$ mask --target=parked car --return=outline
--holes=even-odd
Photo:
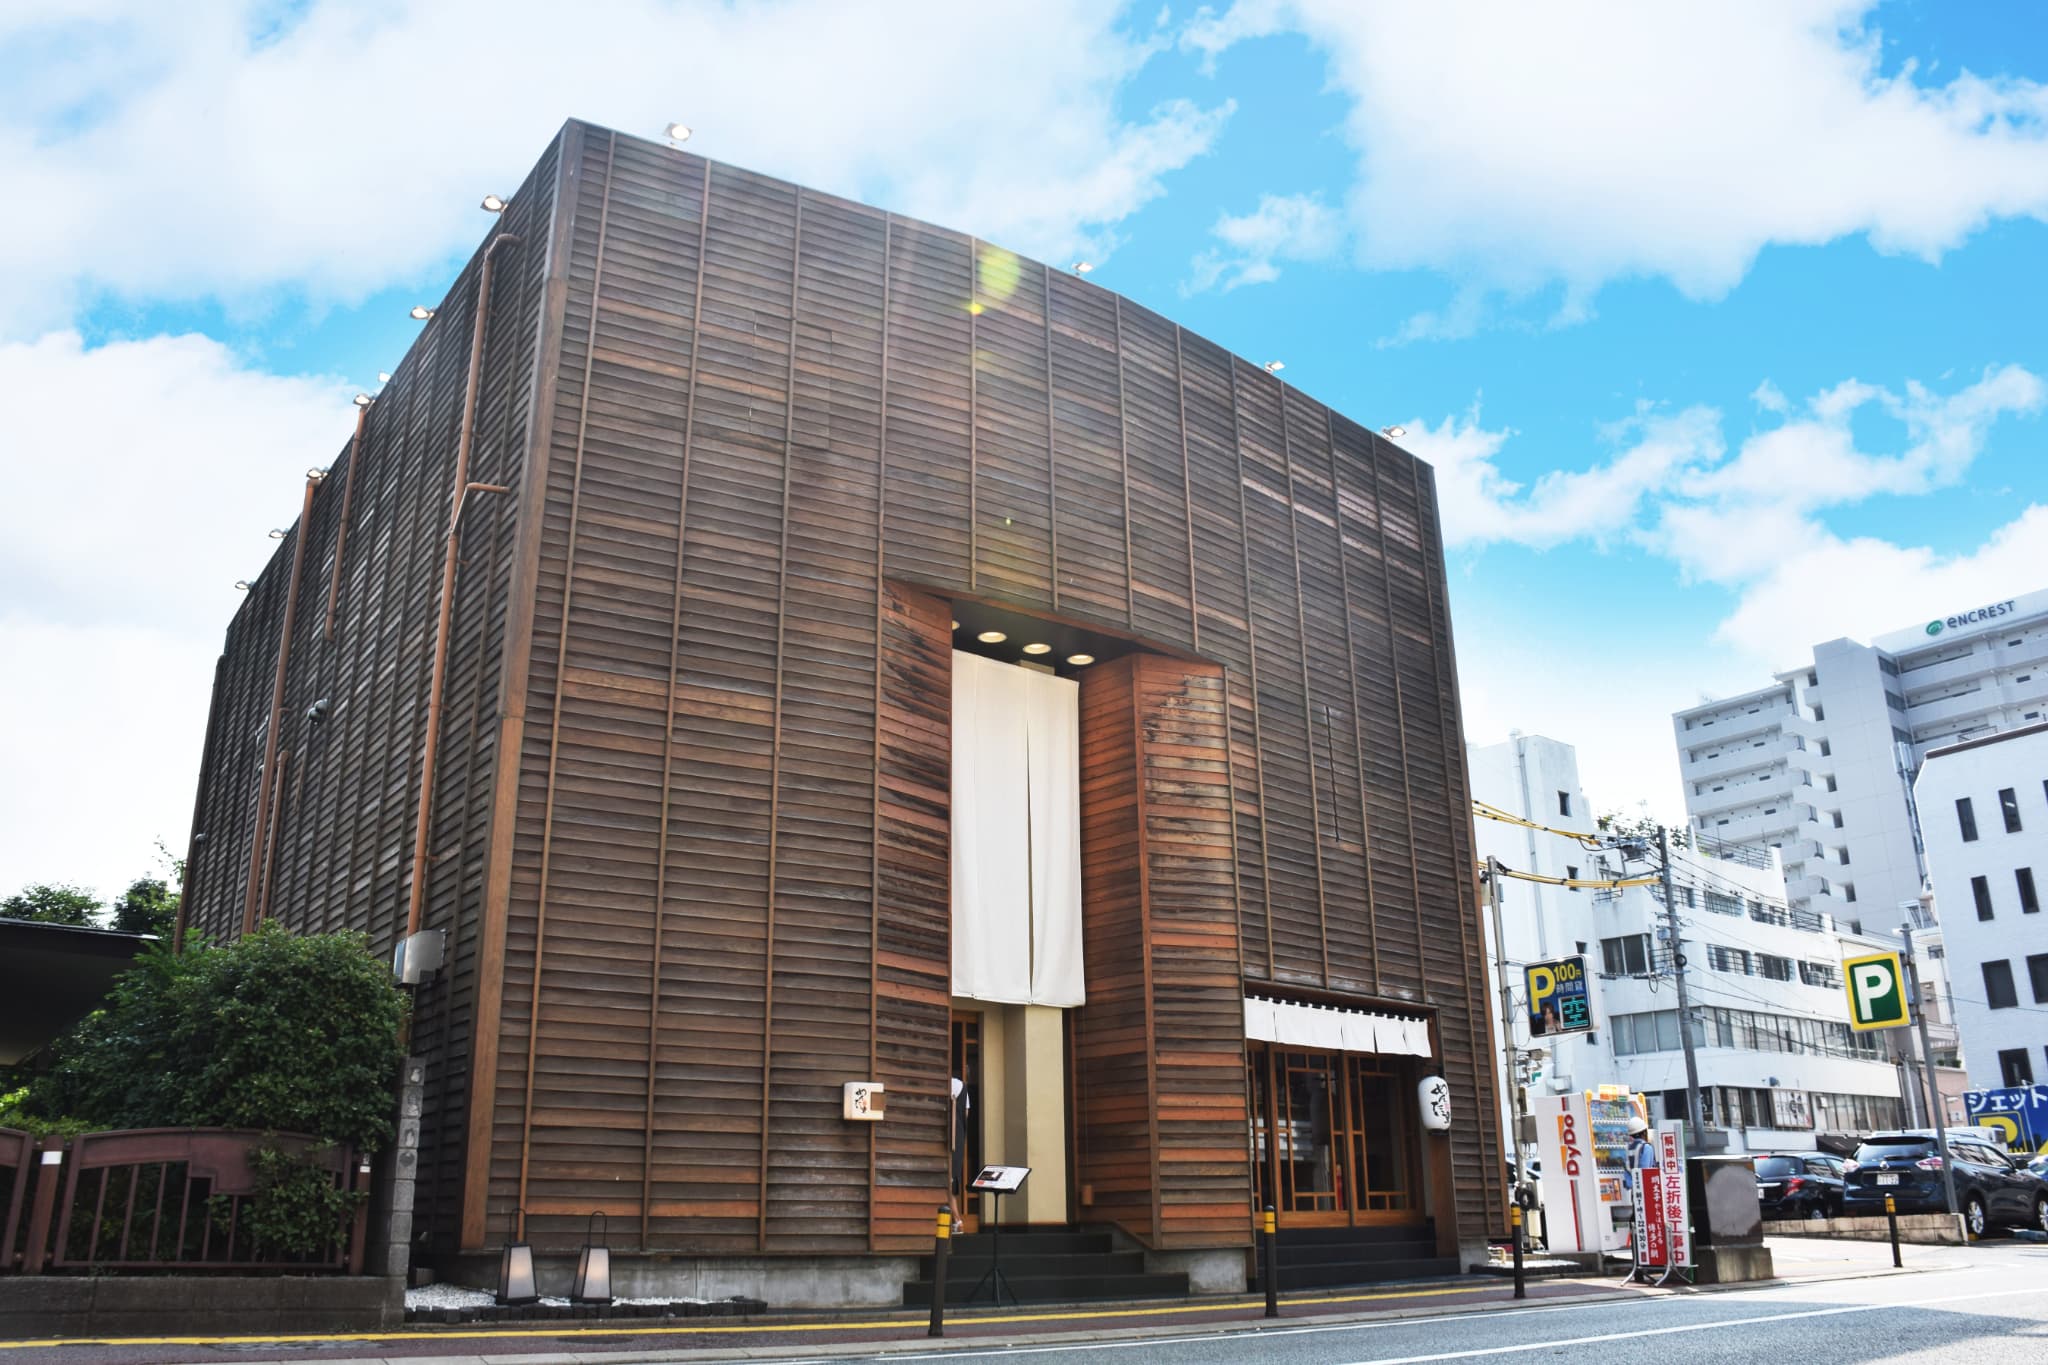
[[[1840,1158],[1817,1152],[1759,1153],[1754,1159],[1761,1214],[1767,1220],[1836,1216],[1841,1212],[1844,1181]]]
[[[1843,1211],[1853,1217],[1883,1214],[1885,1195],[1894,1195],[1899,1213],[1946,1212],[1947,1206],[1941,1159],[1934,1134],[1926,1131],[1903,1131],[1866,1137],[1845,1167]],[[1949,1145],[1957,1202],[1971,1236],[1981,1236],[1994,1225],[2034,1227],[2048,1233],[2048,1180],[2021,1167],[2001,1150],[1977,1138],[1950,1137]]]
[[[2034,1174],[2048,1181],[2048,1151],[2044,1151],[2027,1162],[2027,1169]]]

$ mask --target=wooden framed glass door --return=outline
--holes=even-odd
[[[1352,1225],[1419,1221],[1421,1208],[1414,1097],[1402,1063],[1393,1058],[1252,1043],[1247,1056],[1255,1207],[1273,1206],[1282,1226]]]

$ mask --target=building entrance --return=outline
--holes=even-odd
[[[1273,1207],[1282,1226],[1363,1225],[1422,1221],[1414,1087],[1409,1065],[1399,1058],[1251,1043],[1247,1055],[1255,1208]]]

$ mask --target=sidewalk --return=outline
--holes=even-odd
[[[944,1339],[928,1337],[926,1310],[773,1316],[743,1322],[713,1319],[662,1322],[631,1319],[541,1325],[415,1326],[380,1334],[125,1339],[117,1341],[0,1341],[0,1365],[163,1365],[232,1356],[247,1365],[269,1365],[273,1359],[390,1361],[416,1365],[632,1365],[638,1362],[901,1354],[913,1360],[920,1353],[970,1346],[977,1349],[1182,1336],[1194,1332],[1245,1332],[1363,1321],[1453,1315],[1698,1292],[1626,1285],[1614,1276],[1529,1280],[1526,1300],[1514,1301],[1511,1280],[1468,1275],[1457,1279],[1284,1295],[1279,1320],[1265,1320],[1262,1297],[1234,1296],[1187,1301],[949,1309]],[[1817,1281],[1948,1268],[1968,1258],[1966,1248],[1910,1247],[1904,1270],[1893,1270],[1887,1244],[1771,1240],[1779,1281]]]

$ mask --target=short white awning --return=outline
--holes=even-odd
[[[1247,997],[1244,1001],[1246,1039],[1304,1047],[1385,1055],[1432,1056],[1427,1019],[1422,1017],[1284,1002],[1260,997]]]

